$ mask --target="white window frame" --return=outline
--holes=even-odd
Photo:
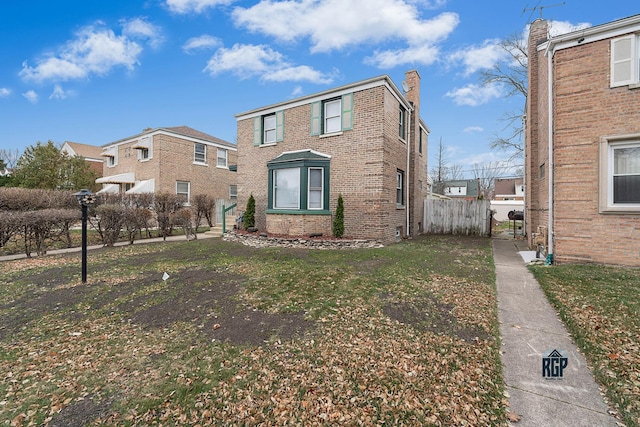
[[[638,40],[638,35],[633,34],[617,38],[611,40],[610,75],[610,87],[631,86],[638,86],[640,78],[640,44]],[[621,78],[620,73],[630,76],[627,78]],[[626,46],[628,42],[628,48],[623,50]]]
[[[322,106],[323,110],[323,134],[330,134],[337,133],[342,131],[342,101],[341,97],[336,99],[331,99],[323,102]],[[338,110],[337,114],[331,115],[327,114],[328,107],[337,104],[338,108],[336,109]],[[337,127],[329,129],[328,125],[328,121],[332,119],[335,121],[336,118],[338,123]]]
[[[404,141],[406,140],[407,132],[407,111],[403,106],[402,104],[399,104],[399,113],[398,118],[399,132],[398,134],[400,139]]]
[[[150,155],[150,149],[148,148],[141,148],[139,149],[138,150],[138,159],[141,161],[147,161],[151,158]]]
[[[206,144],[200,143],[194,143],[194,163],[199,164],[207,164],[207,148]],[[204,151],[203,153],[198,153],[198,148],[199,146],[203,147]]]
[[[228,150],[219,148],[217,150],[217,167],[223,168],[227,168],[228,166]]]
[[[262,144],[269,144],[276,143],[277,135],[277,122],[276,113],[272,114],[266,115],[262,117],[263,123],[263,133]],[[273,123],[268,125],[268,121],[272,121]]]
[[[237,185],[233,185],[233,184],[229,186],[229,196],[232,200],[233,199],[237,198]]]
[[[310,210],[323,210],[324,206],[324,167],[308,167],[307,174],[307,209]],[[319,170],[321,175],[320,176],[320,187],[311,187],[311,170]],[[311,207],[311,193],[320,191],[320,206],[316,207]]]
[[[613,199],[614,194],[614,151],[621,148],[640,147],[640,134],[635,134],[631,135],[602,137],[600,140],[599,187],[599,212],[604,214],[609,213],[640,213],[640,203],[615,203]]]
[[[273,209],[292,210],[300,210],[300,175],[301,167],[296,167],[292,168],[273,169]],[[295,186],[295,206],[278,206],[278,172],[285,172],[297,171],[297,179],[292,182],[298,183],[296,188]]]
[[[404,192],[405,188],[404,177],[405,175],[403,170],[397,169],[396,176],[396,207],[405,207],[405,196]]]
[[[189,205],[190,203],[190,182],[188,181],[176,181],[176,195],[186,195],[186,202],[183,202],[183,205]],[[186,184],[187,188],[186,194],[183,190],[182,193],[179,188],[180,184]]]

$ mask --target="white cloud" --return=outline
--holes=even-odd
[[[101,24],[82,28],[76,35],[75,39],[69,41],[54,54],[39,60],[35,66],[31,66],[25,61],[19,74],[24,80],[40,82],[47,81],[63,81],[87,78],[92,75],[107,75],[113,68],[122,67],[131,70],[138,62],[138,57],[142,51],[142,47],[124,35],[117,36],[111,29],[105,28]]]
[[[185,52],[189,53],[194,50],[206,49],[210,49],[218,47],[222,45],[222,43],[220,39],[210,35],[201,35],[201,36],[190,38],[182,47]]]
[[[484,128],[479,126],[468,126],[470,127],[466,127],[463,131],[465,133],[480,133],[484,131]]]
[[[497,84],[480,85],[474,84],[470,84],[461,88],[456,88],[446,93],[445,96],[452,98],[455,104],[459,106],[477,106],[485,104],[494,99],[503,96],[503,91],[501,86]]]
[[[502,48],[498,39],[484,40],[483,45],[477,46],[473,46],[457,51],[450,55],[449,59],[454,62],[461,63],[465,67],[464,75],[468,76],[481,69],[489,69],[499,62],[509,59],[510,55]]]
[[[0,98],[9,96],[11,94],[11,90],[10,90],[6,88],[2,87],[1,89],[0,87]]]
[[[264,34],[285,42],[294,42],[307,37],[311,43],[311,52],[329,52],[363,44],[380,44],[386,42],[402,42],[406,47],[396,50],[380,50],[368,59],[369,63],[387,67],[391,64],[402,65],[397,61],[427,64],[435,61],[438,53],[437,44],[446,39],[459,23],[459,15],[449,12],[440,14],[430,19],[421,19],[415,0],[354,0],[347,2],[343,0],[292,0],[277,2],[270,0],[262,0],[257,4],[248,8],[236,7],[232,13],[237,26],[244,27],[251,31]],[[411,54],[418,54],[417,58]]]
[[[404,64],[411,64],[430,65],[438,59],[439,55],[439,49],[432,45],[424,45],[404,49],[380,51],[375,51],[372,56],[365,58],[364,63],[384,69],[389,69]]]
[[[148,40],[150,46],[156,49],[164,42],[164,38],[161,33],[161,28],[148,22],[145,18],[136,18],[128,20],[122,20],[121,24],[123,28],[123,35],[132,39],[144,39]]]
[[[208,72],[213,76],[223,72],[231,72],[242,78],[257,76],[264,80],[275,81],[307,81],[324,84],[333,82],[332,76],[317,71],[307,66],[295,66],[287,61],[282,54],[264,45],[250,45],[236,44],[231,48],[220,48],[208,62],[204,70]]]
[[[569,22],[565,21],[550,21],[549,26],[549,32],[552,37],[571,32],[576,31],[587,28],[593,26],[589,23],[583,23],[573,24]]]
[[[166,4],[170,11],[177,14],[186,14],[190,12],[202,13],[204,11],[209,8],[213,8],[219,5],[227,5],[233,3],[235,0],[166,0]]]
[[[38,102],[38,96],[36,92],[32,90],[30,90],[22,94],[30,103],[35,104]]]
[[[303,88],[300,86],[296,86],[293,90],[290,96],[290,98],[293,98],[301,96],[303,93]]]
[[[74,95],[73,91],[65,91],[60,84],[56,84],[52,93],[49,97],[49,99],[56,99],[61,100],[65,99],[69,96]]]

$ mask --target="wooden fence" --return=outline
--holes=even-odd
[[[491,236],[491,212],[489,200],[450,200],[428,199],[424,201],[424,233],[429,234],[479,235],[482,236]]]

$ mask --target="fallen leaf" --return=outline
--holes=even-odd
[[[507,419],[511,422],[517,423],[518,422],[521,420],[521,416],[513,412],[507,412]]]

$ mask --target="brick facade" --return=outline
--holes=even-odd
[[[238,206],[242,212],[250,195],[254,196],[256,203],[256,226],[271,233],[292,235],[318,233],[332,235],[332,220],[340,193],[344,199],[345,237],[375,239],[385,242],[395,241],[397,229],[401,237],[418,234],[422,225],[422,207],[426,194],[426,185],[419,186],[417,182],[426,183],[426,136],[423,137],[423,154],[418,153],[418,134],[421,124],[419,118],[419,74],[415,71],[407,73],[407,83],[410,88],[406,99],[386,75],[318,94],[237,115],[238,136]],[[300,150],[312,150],[330,157],[329,198],[329,213],[313,215],[306,212],[267,213],[269,162],[285,152],[292,152]],[[330,99],[340,93],[353,93],[352,128],[329,135],[311,135],[312,103],[322,99]],[[274,144],[254,146],[254,118],[276,110],[284,111],[284,139]],[[409,150],[409,168],[407,168],[407,141],[399,138],[399,111],[401,103],[408,111],[411,107],[408,101],[410,91],[415,91],[413,101],[414,110],[411,115]],[[396,207],[396,173],[399,169],[405,173],[405,193],[409,181],[409,198],[404,207]],[[410,230],[406,230],[408,206]],[[422,123],[423,133],[427,127]]]
[[[133,173],[136,182],[154,179],[156,193],[161,192],[176,194],[176,181],[190,182],[190,195],[207,194],[215,198],[229,199],[229,186],[237,184],[237,174],[226,167],[217,167],[217,149],[227,150],[227,166],[237,164],[237,148],[232,144],[186,127],[172,128],[150,129],[141,134],[106,145],[104,149],[115,148],[117,152],[117,163],[114,167],[104,163],[104,176],[112,176],[125,173]],[[149,138],[151,142],[150,157],[147,161],[138,158],[138,149],[134,148],[143,138]],[[206,164],[194,163],[194,143],[206,144]]]
[[[600,146],[602,137],[640,134],[640,90],[631,86],[611,87],[611,38],[624,35],[622,24],[629,21],[622,20],[619,25],[612,23],[601,30],[596,26],[588,32],[551,40],[541,49],[536,49],[538,40],[546,37],[546,21],[537,21],[532,24],[529,45],[529,91],[525,142],[526,160],[526,193],[527,235],[533,248],[533,234],[539,226],[548,226],[549,191],[549,107],[553,108],[553,168],[552,175],[554,260],[559,263],[596,263],[635,266],[640,266],[640,211],[620,213],[603,212],[599,207],[599,197],[605,189],[599,178],[605,165],[600,157]],[[552,59],[552,101],[548,101],[548,58]],[[542,164],[547,169],[544,177],[539,176]],[[614,30],[615,35],[607,35]]]

